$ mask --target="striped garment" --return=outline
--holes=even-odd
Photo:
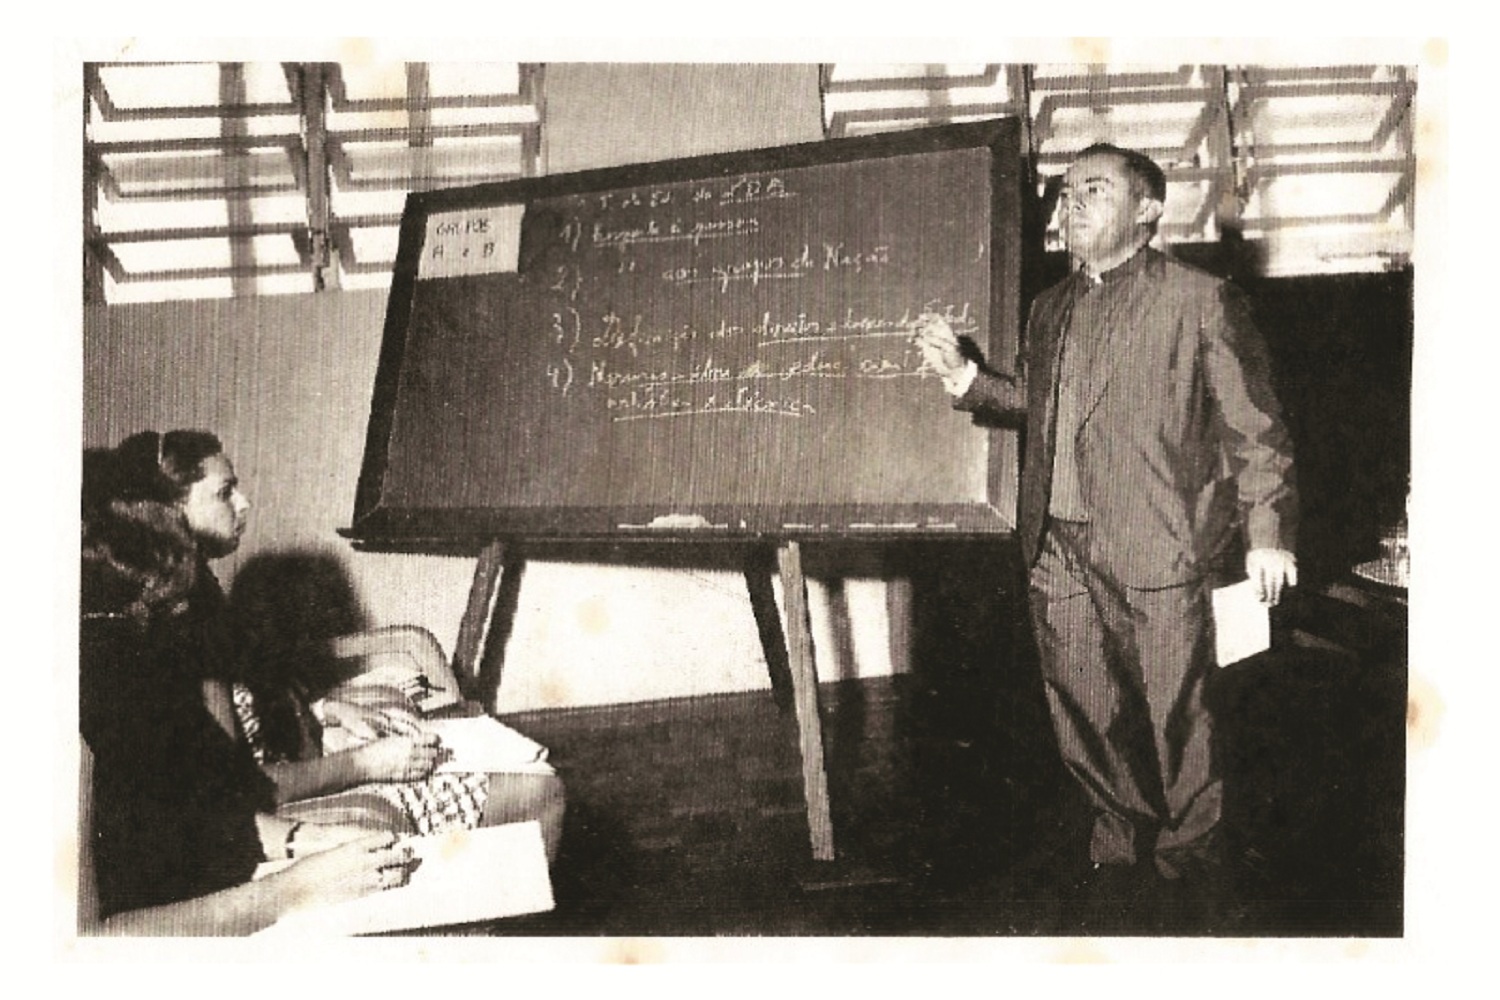
[[[429,834],[457,828],[472,829],[478,827],[489,792],[489,777],[483,773],[439,773],[415,782],[379,782],[318,798],[317,802],[328,807],[327,814],[334,821],[338,819],[337,801],[341,796],[378,797],[400,812],[410,825],[410,832]],[[276,762],[263,736],[253,693],[244,684],[234,683],[232,693],[235,710],[242,736],[250,746],[258,763]],[[305,815],[304,803],[293,803],[293,810]],[[401,708],[391,714],[404,715],[407,709]]]

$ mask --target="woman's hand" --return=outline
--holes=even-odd
[[[341,902],[374,892],[406,885],[414,866],[411,849],[405,845],[397,846],[394,833],[385,832],[365,835],[340,846],[297,860],[287,868],[266,878],[283,895],[279,909],[283,913],[290,909]]]
[[[427,778],[444,758],[444,751],[436,734],[424,733],[413,736],[404,735],[384,737],[350,751],[356,758],[364,781],[408,782]]]
[[[321,706],[325,724],[342,728],[357,740],[372,741],[388,734],[418,735],[421,731],[420,722],[410,713],[397,711],[378,705],[367,705],[336,698],[327,698],[322,701]]]
[[[312,855],[368,836],[371,832],[370,828],[353,825],[308,822],[269,813],[257,814],[256,823],[264,857],[274,860]]]
[[[294,826],[286,843],[286,852],[288,857],[299,859],[330,850],[369,837],[372,831],[367,827],[345,824],[333,824],[313,822],[297,822]]]

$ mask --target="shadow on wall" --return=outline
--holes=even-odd
[[[259,553],[242,564],[234,578],[229,595],[229,608],[246,661],[264,681],[299,682],[315,690],[339,680],[337,663],[328,651],[328,640],[370,627],[347,568],[333,555],[306,551]]]

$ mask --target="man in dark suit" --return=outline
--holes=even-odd
[[[1210,590],[1245,571],[1268,605],[1297,581],[1294,542],[1296,503],[1290,444],[1271,385],[1266,349],[1236,288],[1148,247],[1163,211],[1167,183],[1160,167],[1140,153],[1098,144],[1081,152],[1065,175],[1058,211],[1076,271],[1038,296],[1031,310],[1020,374],[1009,378],[966,359],[952,330],[939,316],[923,316],[916,335],[928,365],[942,376],[956,407],[979,414],[1023,414],[1027,425],[1018,514],[1019,543],[1030,573],[1030,606],[1050,708],[1065,763],[1096,811],[1088,853],[1098,880],[1129,881],[1152,870],[1168,880],[1195,874],[1214,861],[1222,795],[1210,753],[1211,720],[1201,694],[1215,657]]]

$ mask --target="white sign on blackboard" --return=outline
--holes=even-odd
[[[428,217],[418,267],[418,279],[513,272],[517,271],[521,227],[525,209],[524,205],[500,205],[433,214]]]

